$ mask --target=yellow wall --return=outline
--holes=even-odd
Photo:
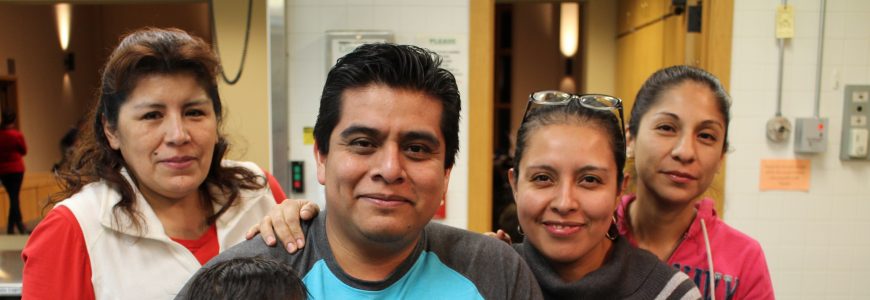
[[[584,67],[581,78],[584,82],[580,85],[584,87],[583,93],[597,93],[615,95],[616,65],[617,44],[614,38],[617,33],[615,20],[617,5],[615,1],[609,0],[587,0],[583,6],[584,10],[581,31],[585,33],[584,39],[581,43],[585,55],[583,59]]]
[[[253,5],[252,21],[246,60],[241,79],[234,85],[220,83],[220,93],[225,106],[224,128],[232,146],[228,158],[253,161],[266,170],[270,170],[270,144],[269,81],[266,6],[265,0],[254,0]],[[221,60],[228,78],[232,79],[239,67],[244,39],[247,1],[225,0],[214,0],[215,19]]]

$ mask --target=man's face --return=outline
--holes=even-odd
[[[329,139],[329,154],[321,155],[315,147],[318,181],[325,186],[327,206],[327,227],[346,238],[355,239],[370,243],[409,243],[415,241],[422,229],[434,215],[447,190],[450,170],[445,168],[445,140],[440,128],[442,106],[439,100],[422,92],[388,87],[384,85],[373,84],[363,87],[345,90],[342,95],[341,116]]]

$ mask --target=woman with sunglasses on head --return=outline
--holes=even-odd
[[[619,232],[632,244],[651,252],[670,265],[688,274],[708,299],[773,299],[774,295],[764,254],[758,242],[721,221],[713,208],[713,200],[702,196],[712,182],[727,149],[730,99],[718,80],[706,71],[686,66],[674,66],[657,71],[644,83],[637,95],[628,128],[628,150],[634,157],[636,193],[624,195],[618,213]]]
[[[521,231],[526,235],[525,243],[513,245],[533,271],[546,297],[552,299],[693,299],[701,297],[698,290],[687,276],[664,264],[651,254],[631,246],[618,235],[613,218],[623,186],[623,169],[625,162],[625,143],[620,124],[614,112],[621,112],[621,101],[613,97],[601,95],[574,96],[560,92],[547,91],[533,94],[518,133],[514,166],[509,172],[510,184],[514,194]]]

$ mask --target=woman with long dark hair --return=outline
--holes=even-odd
[[[166,299],[174,297],[188,279],[207,261],[222,251],[244,240],[245,231],[259,221],[284,195],[272,177],[252,163],[225,160],[229,145],[221,132],[222,108],[216,80],[218,61],[207,43],[180,30],[147,28],[127,35],[112,53],[102,73],[100,95],[87,123],[76,142],[71,159],[57,172],[64,189],[60,201],[37,227],[24,249],[23,294],[25,298],[42,299]]]

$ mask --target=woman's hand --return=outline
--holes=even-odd
[[[500,229],[495,233],[491,232],[487,232],[483,233],[484,235],[501,240],[505,242],[509,245],[513,244],[512,243],[510,236],[504,231]]]
[[[301,226],[301,220],[312,220],[319,212],[319,206],[315,203],[311,201],[302,199],[286,199],[286,200],[272,208],[259,224],[252,227],[246,234],[246,239],[251,239],[259,233],[268,246],[274,246],[278,240],[285,244],[285,249],[290,253],[294,253],[305,246],[305,238]]]

